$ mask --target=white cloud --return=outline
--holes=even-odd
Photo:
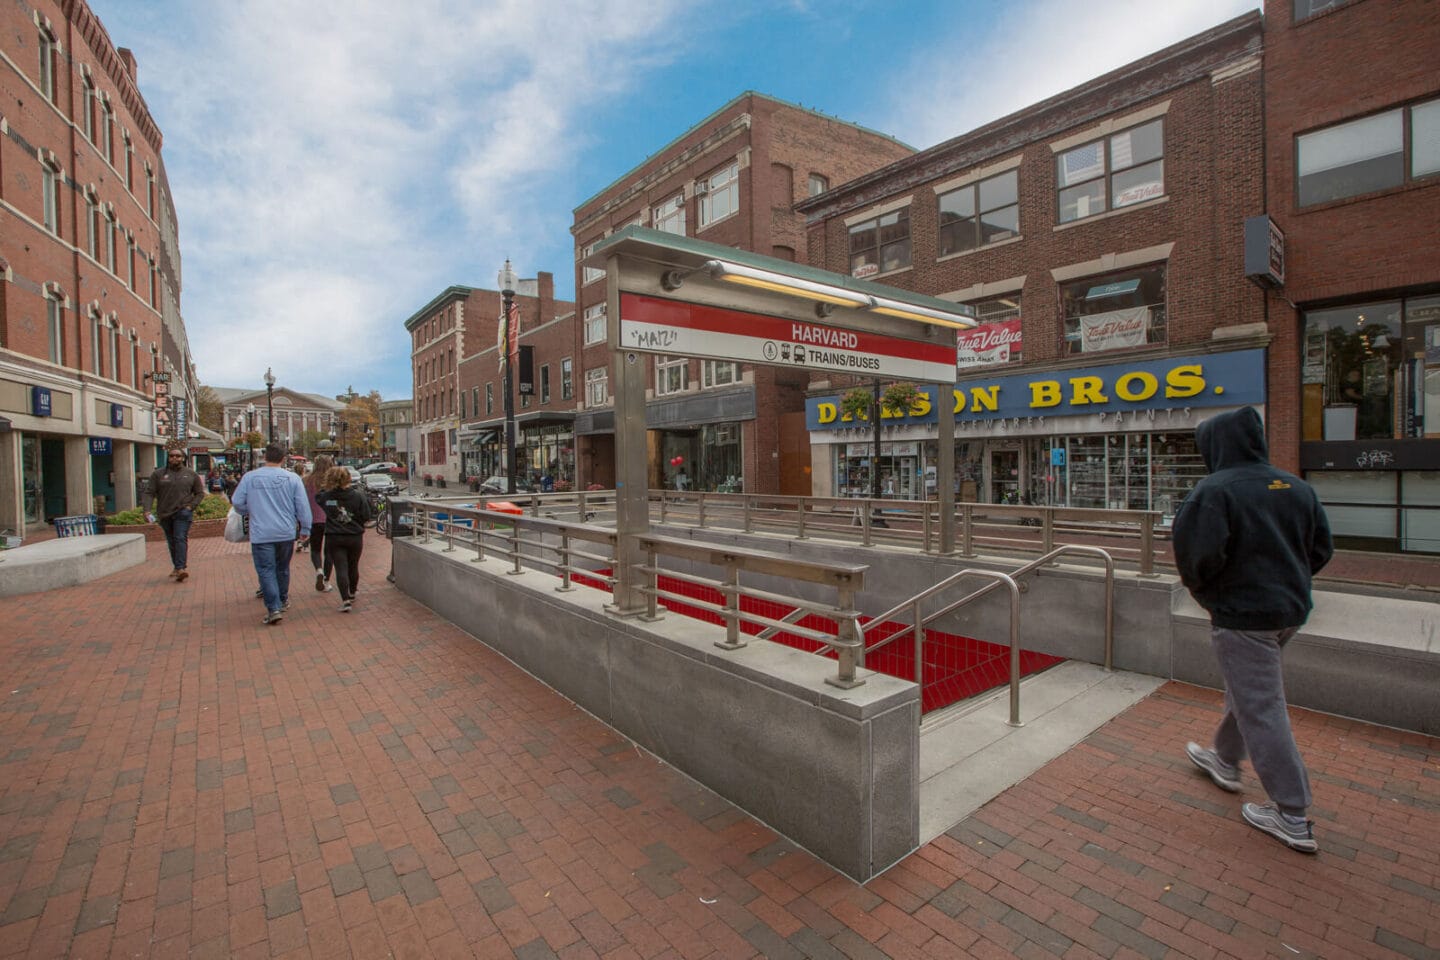
[[[914,63],[891,87],[887,129],[902,140],[923,148],[946,140],[1083,83],[1259,6],[1257,0],[1094,0],[1080,5],[1066,0],[1025,0],[1008,4],[992,23],[977,28],[972,19],[957,20],[951,35],[935,38],[932,48],[945,54]],[[919,90],[933,91],[934,96],[915,96]],[[957,5],[957,15],[967,12]]]
[[[141,51],[141,90],[165,105],[166,163],[180,221],[184,273],[183,310],[202,380],[224,386],[252,383],[267,366],[298,388],[333,392],[335,383],[380,384],[387,393],[408,393],[409,363],[402,321],[450,283],[488,284],[494,266],[510,255],[524,274],[569,266],[535,262],[567,232],[575,197],[544,185],[574,168],[579,121],[602,99],[623,90],[673,48],[672,21],[682,0],[600,0],[556,17],[553,5],[503,0],[472,4],[462,17],[444,0],[310,0],[230,0],[201,8],[178,3],[169,19],[136,12],[156,29]]]

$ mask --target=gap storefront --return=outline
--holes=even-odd
[[[1206,470],[1193,441],[1195,427],[1210,416],[1249,404],[1265,410],[1265,353],[1263,348],[998,376],[967,376],[955,384],[956,472],[951,481],[958,500],[984,503],[1021,502],[1070,507],[1157,510],[1168,518]],[[936,385],[919,385],[924,397],[908,411],[882,410],[880,457],[875,462],[874,429],[868,421],[852,421],[840,415],[840,395],[807,397],[806,412],[812,447],[816,496],[870,496],[872,469],[880,472],[882,496],[904,499],[934,498],[937,487]]]

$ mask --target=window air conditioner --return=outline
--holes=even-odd
[[[709,183],[703,181],[695,183],[694,194],[696,196],[702,196],[708,194],[709,188]]]

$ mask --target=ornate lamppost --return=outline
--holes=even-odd
[[[246,405],[246,412],[248,429],[249,435],[255,432],[257,412],[254,403],[251,402]],[[254,442],[247,436],[247,445],[249,448],[249,460],[248,469],[253,470],[255,461]]]
[[[515,347],[510,341],[511,337],[510,320],[516,283],[516,277],[508,257],[497,277],[497,284],[502,295],[502,314],[500,320],[505,332],[505,352],[501,359],[503,366],[503,408],[505,428],[505,442],[504,457],[507,493],[513,495],[516,491],[515,436],[515,418],[513,395],[513,366],[509,356]]]
[[[275,430],[273,412],[273,391],[276,380],[271,368],[267,367],[264,377],[267,395],[268,440],[269,444],[275,444]]]

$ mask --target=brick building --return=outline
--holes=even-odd
[[[502,297],[499,291],[452,285],[404,322],[412,340],[414,461],[416,473],[456,482],[462,476],[486,476],[503,473],[503,396],[497,349]],[[552,466],[573,477],[573,468],[562,470],[561,458],[573,459],[573,439],[568,440],[574,415],[571,363],[573,303],[555,300],[553,273],[541,272],[534,278],[519,280],[514,300],[519,312],[520,344],[534,348],[535,393],[515,397],[519,475],[537,478]]]
[[[1266,404],[1265,357],[1273,335],[1265,322],[1264,293],[1243,277],[1241,224],[1263,210],[1261,19],[1251,13],[800,204],[810,219],[811,264],[973,306],[982,326],[960,336],[955,489],[961,499],[1172,511],[1204,469],[1194,445],[1194,427],[1206,417],[1243,403]],[[873,464],[872,426],[839,417],[840,397],[856,384],[832,378],[812,383],[807,408],[817,495],[868,495],[877,469],[885,496],[932,497],[937,483],[934,415],[918,408],[883,416],[879,464]]]
[[[64,514],[90,513],[102,497],[104,510],[125,509],[137,502],[137,480],[154,468],[166,437],[185,437],[196,380],[180,312],[180,261],[176,220],[161,159],[162,137],[138,89],[136,61],[130,51],[115,46],[84,0],[37,0],[6,6],[0,13],[0,276],[0,478],[0,528],[22,529]]]
[[[1386,0],[1340,3],[1311,0],[1274,0],[1265,6],[1265,94],[1268,213],[1284,237],[1283,285],[1265,303],[1275,331],[1269,434],[1278,460],[1299,467],[1325,500],[1337,540],[1342,545],[1417,552],[1440,552],[1440,166],[1440,12],[1431,4]]]
[[[805,261],[805,223],[793,204],[914,152],[890,137],[749,91],[735,98],[575,209],[571,232],[576,245],[576,322],[572,325],[578,410],[574,425],[580,482],[614,486],[614,407],[609,385],[613,351],[603,271],[578,262],[613,232],[633,223],[789,260]],[[650,485],[786,493],[809,493],[809,449],[804,426],[805,376],[800,372],[724,362],[661,357],[647,359]]]

